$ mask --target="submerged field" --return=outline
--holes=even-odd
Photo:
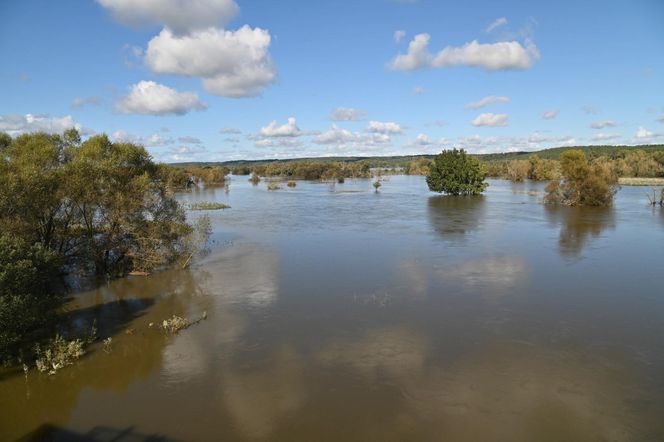
[[[342,184],[297,181],[297,186],[268,191],[265,182],[253,187],[246,177],[233,177],[228,188],[210,188],[178,196],[187,207],[230,206],[228,210],[208,211],[214,229],[211,252],[188,269],[120,279],[92,291],[76,294],[68,307],[80,328],[96,322],[100,338],[112,337],[112,343],[94,349],[77,364],[50,376],[33,372],[0,372],[0,441],[31,435],[35,439],[48,433],[61,440],[106,435],[158,436],[176,440],[553,440],[664,440],[664,341],[664,299],[662,295],[664,209],[648,207],[644,188],[623,187],[611,209],[552,207],[541,205],[544,184],[492,181],[484,197],[452,198],[428,193],[423,177],[391,176],[376,194],[370,180],[347,180]],[[206,318],[177,334],[165,334],[154,325],[175,315],[191,320]]]

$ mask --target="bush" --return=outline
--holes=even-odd
[[[573,206],[581,205],[594,206],[610,206],[617,189],[617,177],[612,168],[610,163],[606,161],[597,161],[590,163],[582,150],[570,150],[563,153],[560,160],[563,180],[554,180],[546,188],[545,202],[552,204],[563,204]]]
[[[58,277],[58,262],[56,254],[39,245],[28,246],[24,241],[3,233],[0,238],[0,360],[5,360],[16,355],[31,342],[31,338],[50,322],[53,310],[59,303],[61,298],[54,290],[53,283]]]
[[[452,195],[474,195],[482,193],[488,185],[485,181],[487,174],[485,169],[476,158],[468,156],[464,150],[452,149],[454,150],[445,150],[435,157],[430,168],[430,172],[426,179],[429,189],[436,192],[445,193]]]

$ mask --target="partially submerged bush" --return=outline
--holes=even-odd
[[[373,186],[375,190],[375,192],[378,192],[380,187],[382,186],[382,184],[380,180],[377,180],[373,182]]]
[[[267,190],[273,191],[276,190],[281,189],[280,185],[277,182],[271,181],[267,183]]]
[[[524,181],[528,176],[530,167],[530,163],[526,160],[515,160],[509,162],[507,166],[507,178],[512,181],[519,182]]]
[[[293,180],[289,181],[288,180],[287,185],[288,187],[293,188],[297,186],[297,185],[296,181],[291,181]]]
[[[84,347],[85,343],[82,339],[68,340],[64,339],[61,335],[56,335],[56,337],[45,344],[41,345],[37,344],[35,347],[35,363],[38,370],[42,372],[47,372],[54,375],[58,370],[71,364],[85,354]]]
[[[426,179],[428,187],[432,191],[450,194],[451,195],[474,195],[482,193],[488,185],[484,182],[487,175],[486,171],[482,164],[476,158],[468,156],[464,150],[452,149],[454,150],[445,150],[436,156],[430,168],[430,172]]]
[[[601,161],[590,163],[582,150],[570,150],[561,154],[561,171],[563,180],[553,180],[546,188],[545,202],[551,204],[563,204],[573,206],[581,205],[594,206],[611,206],[613,198],[618,189],[617,177],[608,163]]]
[[[255,171],[251,176],[249,180],[253,185],[257,185],[260,181],[260,177]]]

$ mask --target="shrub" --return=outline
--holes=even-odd
[[[380,180],[375,180],[377,181],[373,182],[373,186],[375,190],[375,192],[378,192],[380,187],[382,186]]]
[[[430,168],[430,172],[426,179],[428,187],[432,191],[454,195],[474,195],[482,193],[488,185],[485,182],[487,172],[477,159],[467,155],[463,149],[460,150],[454,149],[443,151],[435,157]]]
[[[596,206],[608,206],[612,204],[614,196],[617,190],[617,177],[607,161],[601,161],[589,162],[582,150],[570,150],[561,154],[561,171],[563,180],[553,180],[546,188],[545,202],[552,204],[563,204],[573,206],[581,205]]]
[[[507,178],[512,181],[519,182],[524,181],[528,176],[529,171],[530,167],[530,163],[526,160],[512,160],[507,165]]]
[[[298,182],[290,180],[292,181],[288,181],[287,184],[288,187],[293,188],[297,186],[297,183]]]

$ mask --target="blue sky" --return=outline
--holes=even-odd
[[[541,2],[447,2],[427,0],[283,1],[197,0],[196,6],[184,0],[7,0],[0,2],[0,50],[3,59],[0,77],[0,129],[13,135],[34,130],[60,131],[74,124],[86,134],[105,132],[114,139],[143,143],[159,161],[226,160],[341,155],[378,155],[432,153],[457,145],[473,152],[530,150],[563,145],[664,143],[664,2],[658,0]]]

